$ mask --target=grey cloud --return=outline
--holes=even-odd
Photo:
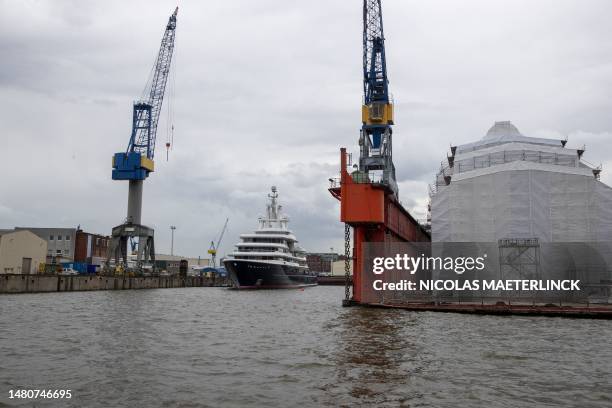
[[[170,242],[169,225],[177,225],[175,248],[184,255],[202,256],[228,216],[231,222],[221,252],[229,250],[240,234],[255,228],[257,215],[263,212],[269,185],[276,184],[294,229],[307,250],[341,249],[343,237],[338,204],[327,192],[327,179],[337,175],[340,145],[356,154],[360,123],[361,79],[361,3],[341,1],[301,2],[231,0],[223,2],[184,2],[180,7],[175,58],[174,147],[165,161],[166,119],[160,122],[155,171],[145,184],[144,222],[156,228],[157,249],[167,253]],[[485,0],[409,2],[398,0],[383,0],[391,92],[395,98],[394,154],[402,202],[419,218],[423,219],[428,185],[450,146],[481,138],[495,120],[512,120],[525,135],[569,135],[571,146],[587,144],[586,160],[605,164],[601,179],[610,184],[611,101],[606,91],[612,86],[612,29],[607,20],[612,8],[608,1],[489,1]],[[107,233],[125,217],[127,184],[110,180],[110,156],[126,147],[131,125],[131,102],[140,96],[158,47],[163,27],[176,2],[60,1],[0,2],[0,45],[4,56],[0,69],[1,174],[6,175],[0,182],[0,228],[18,225],[73,226],[80,224],[90,231]]]

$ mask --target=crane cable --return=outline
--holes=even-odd
[[[177,51],[175,46],[173,59],[174,65],[174,69],[171,70],[170,75],[169,88],[167,104],[166,136],[166,157],[168,162],[169,156],[169,150],[173,149],[174,141],[174,105],[176,85],[176,79]]]

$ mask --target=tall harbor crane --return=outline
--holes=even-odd
[[[363,31],[362,35],[363,49],[363,88],[362,125],[359,139],[360,153],[358,167],[349,174],[350,157],[345,148],[341,148],[340,167],[340,180],[331,179],[330,193],[341,202],[340,220],[345,223],[345,270],[346,284],[344,306],[356,303],[368,303],[368,287],[363,285],[364,259],[364,243],[384,243],[418,241],[430,241],[430,237],[426,230],[419,224],[399,202],[398,189],[392,157],[392,126],[394,122],[393,100],[389,94],[381,4],[381,0],[363,0]],[[350,262],[353,262],[352,297],[350,295]],[[353,231],[353,254],[350,251],[351,227]]]
[[[226,220],[222,229],[219,237],[216,244],[213,240],[208,251],[208,252],[211,256],[212,265],[211,265],[214,269],[216,266],[216,256],[221,242],[225,232],[226,231],[229,218],[226,218]]]
[[[151,76],[147,82],[142,98],[133,103],[132,130],[126,151],[117,153],[113,157],[112,180],[129,180],[127,217],[124,223],[113,228],[111,242],[107,258],[107,264],[114,255],[115,265],[119,264],[120,257],[127,266],[127,246],[128,240],[137,238],[137,264],[140,268],[144,262],[154,262],[155,258],[154,241],[154,230],[141,224],[142,197],[144,181],[154,169],[154,157],[157,128],[173,54],[178,6],[169,18],[161,41],[161,45],[153,68]]]
[[[395,169],[392,159],[392,142],[393,102],[389,94],[386,62],[381,0],[365,0],[363,4],[363,96],[364,102],[362,108],[362,128],[359,142],[360,148],[359,169],[362,173],[362,177],[376,177],[390,188],[397,197],[398,190],[395,175]],[[372,171],[379,173],[375,176]]]

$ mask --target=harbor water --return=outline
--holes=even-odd
[[[194,288],[0,295],[0,406],[147,407],[318,407],[322,406],[499,407],[612,407],[612,321],[535,317],[505,317],[340,307],[343,287],[316,287],[303,290],[235,291],[219,288]],[[10,389],[71,389],[71,400],[9,400]]]

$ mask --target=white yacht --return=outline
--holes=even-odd
[[[259,218],[259,228],[252,233],[240,235],[241,241],[235,245],[236,249],[223,260],[224,264],[236,288],[242,289],[273,288],[292,288],[315,285],[317,281],[316,275],[310,271],[307,265],[305,251],[299,247],[296,237],[288,227],[289,218],[282,214],[282,206],[278,204],[278,195],[276,187],[272,185],[265,216]]]

